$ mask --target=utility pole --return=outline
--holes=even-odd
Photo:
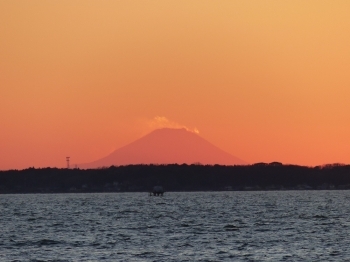
[[[70,167],[69,163],[70,157],[66,157],[67,165],[67,169],[71,168]]]

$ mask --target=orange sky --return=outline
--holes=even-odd
[[[84,163],[98,159],[147,133],[157,126],[155,117],[165,117],[170,125],[186,126],[191,129],[197,128],[201,136],[226,151],[250,163],[275,161],[305,165],[315,165],[329,163],[350,163],[350,15],[350,1],[303,1],[259,1],[228,1],[182,0],[171,1],[85,0],[29,1],[1,0],[0,5],[0,169],[55,166],[64,168],[66,155],[71,157],[71,163]]]

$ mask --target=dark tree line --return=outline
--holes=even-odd
[[[76,169],[64,169],[50,168],[0,171],[0,193],[24,193],[59,192],[122,192],[149,191],[156,185],[162,185],[166,191],[199,191],[244,190],[277,190],[324,189],[350,189],[350,165],[339,165],[339,164],[311,167],[292,165],[283,165],[277,162],[268,164],[262,163],[245,166],[224,166],[216,165],[212,166],[200,165],[135,165],[84,170]]]

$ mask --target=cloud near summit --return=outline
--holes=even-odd
[[[148,121],[148,123],[149,127],[153,129],[166,128],[183,128],[187,130],[188,131],[199,134],[199,130],[196,128],[188,128],[187,126],[179,124],[179,123],[172,121],[165,117],[161,116],[157,116],[152,119]]]

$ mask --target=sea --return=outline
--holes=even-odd
[[[146,193],[105,193],[71,194],[26,194],[0,195],[0,261],[26,261],[30,262],[49,261],[228,261],[350,261],[350,191],[232,191],[228,192],[166,192],[163,197],[150,196]]]

